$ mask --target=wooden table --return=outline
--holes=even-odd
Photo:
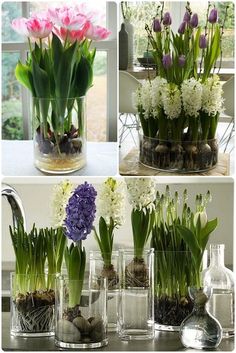
[[[139,162],[139,152],[137,148],[133,148],[120,162],[119,171],[121,175],[126,176],[173,176],[179,175],[192,176],[226,176],[230,175],[230,158],[229,154],[225,154],[219,153],[219,160],[217,166],[209,171],[205,172],[195,173],[189,173],[185,174],[181,173],[163,172],[145,166]]]

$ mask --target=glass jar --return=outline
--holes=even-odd
[[[90,349],[102,347],[108,344],[107,333],[107,280],[104,278],[91,278],[88,280],[83,281],[77,280],[71,280],[61,275],[56,282],[56,293],[55,312],[56,310],[55,339],[56,345],[62,348],[81,349]]]
[[[192,142],[194,141],[187,141],[161,140],[157,138],[153,138],[140,134],[139,162],[146,166],[162,171],[188,173],[208,171],[217,165],[218,159],[218,144],[216,139]]]
[[[113,251],[111,257],[111,261],[106,262],[107,257],[106,254],[101,255],[100,251],[90,251],[90,276],[93,278],[98,278],[98,282],[102,278],[107,278],[108,293],[107,296],[107,313],[108,327],[108,331],[117,331],[118,308],[119,294],[119,255],[118,251]]]
[[[11,335],[26,337],[33,337],[50,336],[54,335],[54,314],[55,294],[54,283],[55,285],[55,280],[54,276],[42,274],[43,275],[31,275],[11,273]]]
[[[144,250],[142,257],[135,257],[135,252],[132,250],[120,250],[119,254],[120,266],[120,297],[119,308],[118,329],[119,337],[123,340],[135,340],[154,339],[154,295],[153,266],[154,254],[153,249],[149,250]]]
[[[194,302],[194,307],[192,312],[182,323],[180,327],[180,339],[182,343],[185,347],[189,347],[195,349],[214,349],[218,347],[221,341],[222,337],[222,329],[220,324],[214,317],[210,315],[206,309],[206,304],[210,297],[212,293],[212,289],[209,287],[199,288],[201,289],[193,288],[189,288],[189,294]]]
[[[225,267],[224,260],[224,252],[225,244],[210,244],[210,264],[208,268],[203,272],[203,281],[204,285],[212,287],[213,293],[210,299],[207,304],[207,308],[210,313],[219,321],[223,329],[223,337],[225,338],[230,337],[234,335],[234,276],[232,271]]]
[[[82,168],[86,163],[86,125],[85,102],[85,97],[79,97],[75,98],[33,98],[32,108],[33,110],[33,127],[34,149],[34,154],[35,166],[39,169],[44,172],[55,174],[63,174],[72,172]]]

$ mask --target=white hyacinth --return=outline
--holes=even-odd
[[[181,86],[183,107],[186,115],[190,117],[197,117],[199,116],[199,112],[201,108],[202,100],[202,87],[201,83],[194,78],[193,77],[191,78],[183,81],[182,85]]]
[[[66,211],[65,209],[72,192],[73,188],[73,185],[68,180],[64,180],[58,184],[53,186],[52,205],[52,225],[55,229],[56,228],[63,226],[64,221],[66,217]]]
[[[124,182],[117,182],[114,178],[109,178],[103,183],[101,192],[99,193],[98,204],[98,210],[99,216],[104,218],[108,225],[111,217],[113,219],[115,226],[121,226],[124,222],[125,199],[124,194]]]
[[[167,80],[158,76],[152,81],[152,88],[151,93],[152,105],[153,115],[154,117],[158,117],[158,108],[163,107],[163,102],[162,93],[164,89],[165,85],[167,85]]]
[[[140,88],[138,88],[134,97],[134,103],[136,107],[140,109],[140,105],[141,106],[143,110],[144,118],[147,119],[149,118],[152,112],[152,103],[151,96],[152,84],[147,79],[142,85]]]
[[[173,119],[178,118],[181,112],[181,105],[182,107],[181,100],[181,93],[177,85],[176,85],[172,83],[164,86],[162,96],[164,109],[165,113],[169,119]]]
[[[202,88],[202,110],[210,115],[216,115],[217,113],[221,113],[223,110],[223,101],[224,103],[222,86],[220,83],[219,76],[215,75],[211,76],[213,77],[210,77],[203,83]]]
[[[127,188],[128,194],[128,198],[129,202],[134,209],[143,210],[147,210],[151,211],[156,208],[155,207],[154,202],[156,196],[155,183],[153,179],[151,178],[127,178],[126,181]]]

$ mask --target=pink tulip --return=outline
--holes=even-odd
[[[90,39],[95,41],[102,40],[106,39],[111,33],[110,31],[103,27],[99,26],[92,26],[94,25],[90,23],[89,27],[86,33],[86,38]]]
[[[11,26],[13,29],[15,31],[21,35],[23,35],[29,37],[29,31],[28,31],[26,23],[27,23],[27,19],[25,18],[17,18],[12,21]]]
[[[63,28],[65,28],[69,30],[79,30],[83,27],[87,20],[86,16],[83,14],[78,12],[75,8],[64,6],[60,8],[48,9],[48,14],[51,20],[57,25]]]
[[[54,27],[53,31],[54,31],[57,36],[61,38],[63,41],[67,40],[71,43],[73,43],[76,41],[81,42],[85,37],[85,35],[89,27],[89,22],[86,22],[84,26],[81,30],[75,30],[69,31],[68,29],[64,28],[61,27],[61,28]]]
[[[36,17],[33,17],[26,21],[27,28],[30,36],[36,38],[40,38],[40,39],[48,37],[49,35],[52,31],[53,26],[51,22],[48,19]]]

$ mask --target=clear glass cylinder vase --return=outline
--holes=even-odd
[[[102,347],[108,344],[107,331],[107,282],[106,278],[101,278],[99,279],[94,277],[84,281],[76,280],[70,280],[64,276],[60,276],[56,282],[56,291],[55,314],[56,318],[55,331],[55,339],[56,345],[62,348],[81,349],[89,349]]]
[[[83,167],[86,163],[86,124],[85,97],[69,98],[37,98],[33,97],[32,105],[33,115],[33,128],[34,150],[34,158],[35,166],[41,171],[54,174],[63,174],[75,171]]]
[[[154,339],[154,283],[153,279],[154,261],[154,254],[153,249],[149,250],[144,250],[142,256],[137,257],[135,252],[132,250],[120,250],[119,254],[120,268],[119,276],[120,278],[120,290],[118,328],[119,337],[123,340],[137,340]]]
[[[47,275],[46,274],[30,275],[11,273],[11,335],[26,337],[33,337],[50,336],[54,335],[54,315],[55,293],[55,276]]]
[[[105,254],[101,255],[100,251],[90,251],[90,276],[95,279],[98,278],[98,282],[102,278],[107,278],[108,293],[107,294],[107,313],[108,327],[108,331],[117,331],[118,310],[119,292],[119,251],[113,251],[112,254]]]

